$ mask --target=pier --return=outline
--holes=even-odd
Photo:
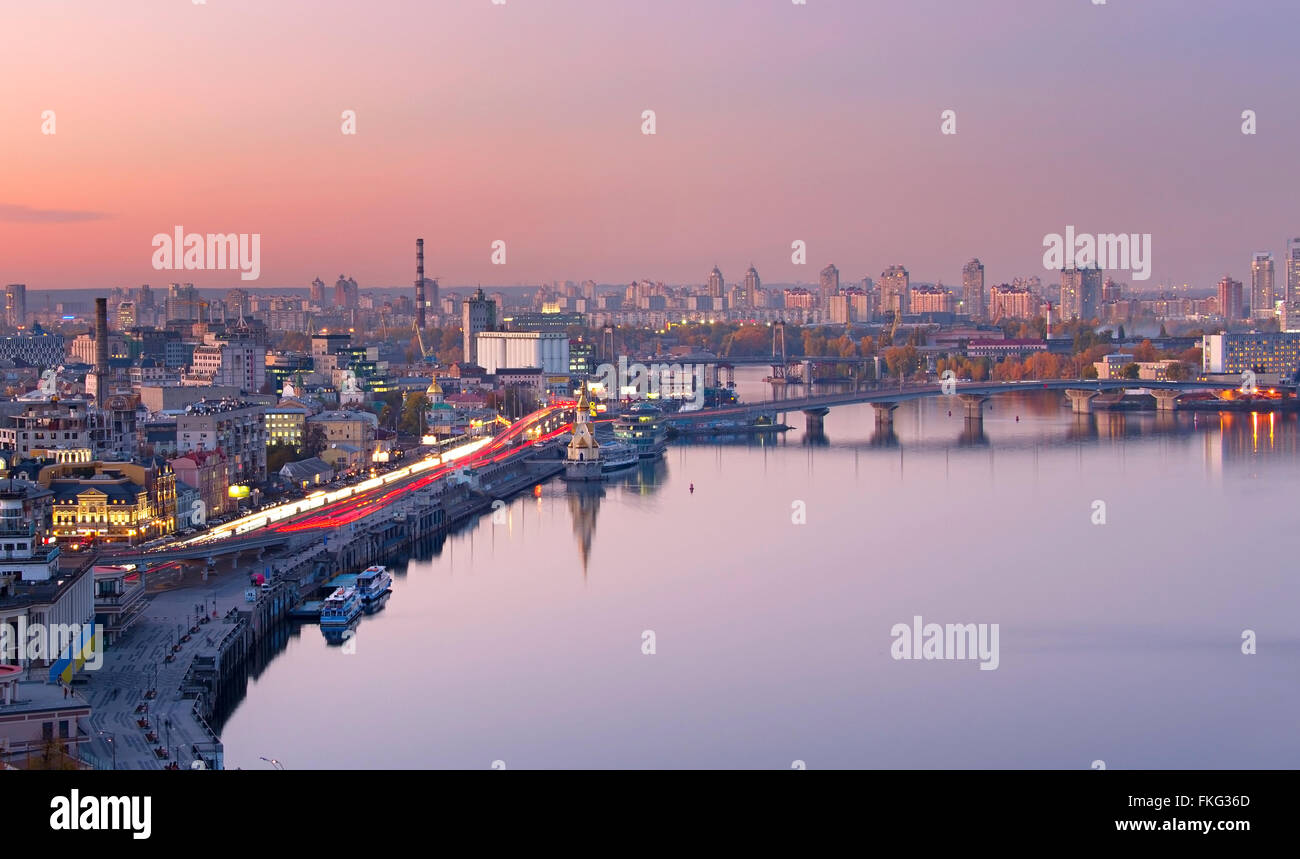
[[[84,673],[76,692],[92,705],[92,735],[82,756],[94,767],[103,769],[224,768],[223,748],[215,724],[219,724],[242,693],[250,672],[259,670],[288,636],[292,620],[319,619],[321,589],[353,583],[360,569],[403,555],[417,542],[433,539],[491,508],[494,501],[503,500],[557,475],[564,466],[545,445],[413,490],[351,522],[321,534],[305,533],[282,536],[277,543],[205,562],[196,557],[144,573],[149,603],[134,628],[106,651],[101,669]],[[250,584],[257,573],[266,579],[265,585]]]

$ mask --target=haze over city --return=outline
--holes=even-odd
[[[411,283],[411,240],[426,237],[429,271],[447,284],[529,284],[553,280],[702,282],[715,262],[732,281],[752,262],[768,282],[812,282],[828,262],[853,280],[901,263],[917,281],[957,283],[965,260],[981,257],[991,282],[1042,275],[1043,236],[1065,230],[1152,234],[1152,277],[1142,288],[1185,284],[1208,290],[1225,274],[1245,278],[1253,251],[1280,253],[1300,228],[1300,208],[1286,172],[1300,128],[1293,106],[1296,60],[1290,38],[1300,20],[1294,3],[1209,0],[1123,2],[860,3],[849,0],[694,2],[403,3],[326,0],[308,6],[227,0],[219,3],[21,4],[0,11],[1,128],[0,278],[36,290],[192,282],[204,286],[288,287],[347,272],[367,287]],[[231,271],[155,271],[150,239],[179,225],[199,233],[256,233],[262,236],[261,278],[250,284]],[[808,242],[808,265],[790,263],[794,240]],[[944,110],[956,111],[956,135],[939,133]],[[508,244],[507,265],[490,263],[495,240]],[[356,135],[340,133],[344,110],[356,111]],[[1256,111],[1258,133],[1242,134],[1244,110]],[[42,112],[55,111],[57,133],[42,134]],[[641,133],[645,110],[655,110],[656,134]]]

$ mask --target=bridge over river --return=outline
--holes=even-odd
[[[697,431],[706,427],[733,428],[765,422],[778,424],[789,412],[802,411],[812,419],[821,419],[832,407],[855,404],[871,404],[876,410],[877,422],[892,423],[892,412],[901,402],[935,396],[950,396],[960,402],[968,419],[982,421],[983,405],[990,397],[1008,393],[1052,390],[1065,392],[1075,413],[1089,413],[1092,399],[1102,394],[1129,391],[1144,391],[1154,395],[1159,411],[1175,410],[1178,397],[1187,392],[1218,392],[1226,390],[1223,384],[1194,381],[1162,381],[1054,379],[999,382],[964,382],[959,380],[895,387],[875,387],[833,392],[675,413],[664,419],[668,425],[682,431]]]

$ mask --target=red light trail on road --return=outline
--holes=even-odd
[[[381,487],[344,499],[312,513],[283,524],[271,526],[269,530],[279,533],[287,533],[334,528],[351,523],[384,507],[401,495],[427,487],[435,481],[460,468],[494,464],[519,454],[523,449],[552,440],[572,431],[572,424],[566,424],[515,446],[515,440],[522,438],[525,432],[557,411],[574,408],[576,402],[561,402],[536,411],[516,422],[481,449],[462,460],[438,467],[399,487]]]

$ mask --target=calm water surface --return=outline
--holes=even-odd
[[[1077,419],[1056,393],[994,399],[981,433],[967,431],[960,411],[941,398],[900,406],[892,433],[877,431],[870,406],[836,408],[817,435],[794,413],[795,429],[776,441],[672,445],[665,460],[592,491],[554,482],[510,504],[504,525],[483,518],[447,540],[434,556],[397,564],[394,592],[383,612],[361,621],[354,655],[326,644],[316,626],[305,626],[249,687],[223,729],[227,767],[264,768],[263,754],[294,768],[462,768],[679,767],[788,768],[796,758],[811,768],[1087,768],[1099,758],[1110,768],[1300,767],[1300,662],[1296,416],[1128,414]],[[999,623],[1000,667],[986,672],[973,661],[895,661],[890,628],[917,615],[930,623]],[[1242,655],[1240,636],[1249,628],[1258,636],[1258,654]],[[645,630],[654,631],[657,653],[641,653]],[[1105,502],[1106,524],[1093,525],[1094,501]],[[791,522],[798,501],[806,508],[806,525]]]

